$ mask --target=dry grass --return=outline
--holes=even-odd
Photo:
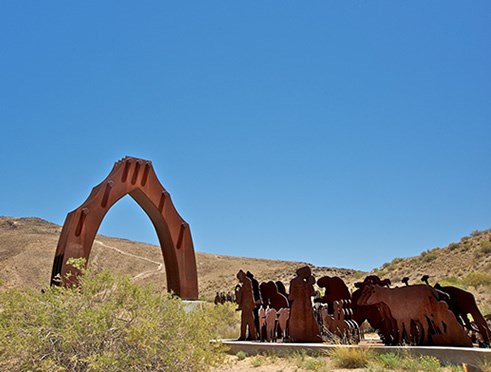
[[[369,363],[374,357],[373,352],[368,348],[362,348],[340,347],[336,347],[329,352],[329,356],[333,361],[335,366],[339,368],[346,368],[350,369],[357,368],[363,368],[367,367]]]
[[[449,366],[442,366],[439,361],[432,357],[414,357],[401,355],[397,355],[392,353],[377,355],[372,354],[369,350],[346,350],[346,348],[339,348],[329,356],[324,355],[312,356],[300,353],[293,353],[290,355],[280,357],[273,355],[261,355],[249,356],[240,354],[227,356],[222,364],[213,368],[212,372],[222,372],[227,371],[231,372],[246,371],[264,372],[275,371],[292,372],[317,371],[321,372],[376,371],[416,371],[439,372],[455,372],[464,370],[462,366],[453,365]],[[488,371],[485,366],[483,371]]]

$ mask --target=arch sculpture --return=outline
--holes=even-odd
[[[76,279],[80,272],[66,262],[70,258],[85,258],[87,263],[96,234],[103,219],[109,209],[119,200],[128,194],[135,200],[146,213],[154,225],[160,244],[165,266],[168,290],[173,292],[183,299],[198,299],[197,269],[193,244],[189,226],[176,211],[169,194],[160,183],[154,171],[151,161],[129,157],[125,157],[114,164],[112,171],[99,185],[95,186],[86,201],[79,207],[68,214],[65,220],[58,243],[54,260],[51,279],[51,284],[61,284],[56,278],[61,275],[63,285],[67,286],[76,283]]]

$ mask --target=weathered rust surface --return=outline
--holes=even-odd
[[[322,328],[333,334],[337,335],[343,342],[352,343],[358,343],[360,339],[359,325],[352,318],[353,312],[351,308],[351,300],[341,300],[333,302],[333,313],[328,312],[328,308],[325,304],[321,307],[320,311],[322,323]]]
[[[459,346],[472,347],[472,342],[444,301],[440,301],[438,292],[432,287],[425,285],[413,285],[395,288],[387,288],[374,284],[366,284],[363,289],[357,305],[375,305],[383,303],[388,307],[395,322],[391,322],[390,338],[400,343],[421,345]]]
[[[263,282],[257,287],[254,277],[250,272],[240,271],[237,275],[241,283],[236,288],[236,297],[239,304],[238,310],[242,310],[241,334],[240,339],[254,339],[254,330],[257,339],[275,342],[277,339],[289,342],[313,342],[332,341],[344,343],[359,343],[361,338],[360,326],[366,319],[380,336],[385,345],[451,346],[472,347],[475,333],[479,333],[480,346],[488,346],[489,333],[485,318],[479,313],[472,294],[457,288],[423,285],[409,285],[407,277],[403,281],[405,286],[392,288],[390,279],[381,279],[375,275],[369,275],[361,282],[355,283],[356,290],[352,293],[341,278],[324,276],[317,281],[318,287],[326,289],[323,296],[315,292],[313,286],[315,280],[308,265],[296,270],[296,276],[290,283],[288,299],[280,293],[278,284],[272,281]],[[465,320],[469,313],[477,320],[476,324],[468,325]],[[311,301],[313,295],[316,295],[314,307]],[[245,333],[249,327],[249,334]]]
[[[249,340],[256,340],[257,336],[256,321],[255,323],[256,317],[259,321],[259,317],[254,314],[256,306],[254,296],[252,280],[246,274],[242,269],[237,274],[237,278],[241,284],[236,287],[236,300],[239,306],[237,310],[241,312],[241,328],[239,340]],[[250,332],[247,338],[247,330]]]
[[[473,294],[460,288],[452,286],[442,286],[437,282],[434,287],[440,295],[440,299],[446,302],[450,311],[452,311],[459,322],[464,327],[470,332],[478,331],[480,338],[479,342],[482,346],[489,347],[490,342],[491,332],[488,326],[487,321],[478,308],[475,298]],[[429,275],[423,275],[421,280],[431,287],[429,280]],[[471,315],[477,330],[473,326],[469,315]]]
[[[310,267],[306,266],[296,270],[296,277],[290,281],[290,290],[289,299],[291,303],[291,308],[289,324],[289,336],[293,342],[322,342],[319,327],[314,315],[311,298],[314,294],[314,289],[315,279],[311,274]]]
[[[351,300],[351,294],[347,286],[343,280],[339,277],[323,276],[317,280],[317,284],[320,288],[324,288],[325,291],[323,296],[313,301],[317,302],[324,303],[328,305],[328,313],[333,315],[333,305],[335,301],[344,300]]]
[[[471,293],[462,289],[452,286],[442,286],[436,283],[435,287],[436,289],[448,294],[448,298],[444,299],[450,309],[455,315],[458,321],[470,331],[474,331],[468,314],[470,314],[479,331],[483,345],[489,347],[491,332],[484,317],[478,307],[474,295]]]
[[[67,264],[68,258],[84,258],[88,261],[94,240],[101,223],[108,210],[125,195],[130,195],[141,207],[146,213],[154,225],[160,244],[166,270],[167,284],[167,289],[184,299],[198,299],[198,285],[196,263],[194,248],[189,226],[178,213],[173,204],[169,194],[160,183],[153,168],[151,161],[129,157],[125,157],[114,164],[112,171],[99,185],[95,186],[86,201],[79,207],[67,215],[59,240],[54,260],[51,280],[51,284],[59,284],[55,277],[61,275],[63,285],[71,285],[76,283],[77,277],[80,273],[73,267]],[[73,274],[70,278],[66,278],[69,273]]]
[[[279,293],[276,283],[272,281],[262,282],[259,287],[260,287],[260,291],[262,300],[263,307],[269,306],[274,309],[278,311],[282,308],[288,308],[289,304],[288,300],[283,294]]]

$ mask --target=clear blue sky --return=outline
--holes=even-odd
[[[196,250],[221,254],[304,261],[323,266],[335,266],[369,270],[397,257],[405,257],[458,240],[472,231],[491,228],[491,1],[273,1],[251,2],[219,1],[0,1],[0,175],[0,216],[36,216],[62,225],[66,214],[84,202],[92,187],[104,179],[116,161],[126,155],[150,159],[180,214],[190,224]],[[154,243],[158,242],[149,220],[129,196],[111,208],[100,230],[103,234]]]

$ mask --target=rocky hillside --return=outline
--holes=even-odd
[[[446,247],[423,252],[419,256],[402,259],[397,258],[372,272],[384,278],[390,278],[394,285],[401,285],[400,280],[407,275],[412,283],[420,283],[421,275],[430,274],[430,281],[457,285],[467,289],[475,294],[484,313],[491,313],[490,299],[491,275],[491,230],[477,231]],[[3,287],[29,287],[41,289],[49,284],[52,264],[61,226],[36,218],[0,217],[0,281]],[[268,280],[281,280],[287,283],[292,279],[296,269],[308,263],[226,256],[197,252],[198,279],[201,299],[212,300],[217,291],[231,291],[237,282],[235,276],[239,269],[251,270],[259,281]],[[159,288],[165,287],[165,272],[160,247],[152,245],[98,235],[95,241],[89,263],[91,267],[97,270],[106,269],[129,275],[136,281],[149,283]],[[324,275],[341,276],[350,286],[368,273],[347,269],[317,267],[310,265],[316,278]]]
[[[13,287],[29,287],[41,289],[49,284],[52,265],[61,226],[49,222],[38,218],[24,218],[0,217],[0,280],[4,288]],[[160,247],[143,243],[98,235],[94,243],[88,265],[97,270],[108,269],[114,272],[130,275],[136,281],[149,283],[159,288],[165,287],[165,270]],[[235,257],[196,252],[200,297],[212,301],[217,291],[232,291],[237,282],[235,275],[241,269],[252,271],[258,280],[281,280],[288,284],[296,269],[308,263]],[[317,278],[324,275],[339,276],[350,282],[360,277],[365,273],[349,269],[323,268],[310,265]]]
[[[459,242],[454,242],[443,248],[435,248],[431,250],[424,251],[418,256],[406,258],[397,258],[372,272],[384,278],[390,278],[393,285],[401,285],[400,282],[403,277],[410,277],[409,284],[421,283],[420,278],[426,274],[430,276],[429,282],[457,286],[469,290],[475,295],[482,310],[486,313],[491,313],[491,229],[481,231],[474,231],[468,236],[463,237]]]

